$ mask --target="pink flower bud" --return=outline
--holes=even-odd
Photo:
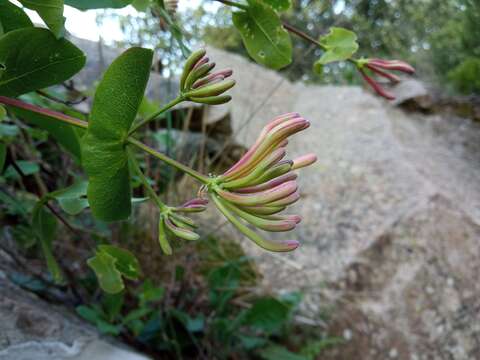
[[[293,164],[292,169],[293,170],[308,166],[316,162],[317,158],[315,154],[311,153],[310,153],[297,158],[293,160]]]
[[[397,60],[390,60],[374,59],[370,59],[367,61],[367,65],[371,65],[372,67],[379,68],[387,70],[393,70],[400,71],[406,73],[411,74],[415,73],[415,69],[412,66],[405,62]]]

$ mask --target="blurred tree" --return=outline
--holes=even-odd
[[[292,25],[305,31],[315,38],[327,32],[329,27],[334,26],[349,28],[359,34],[360,55],[390,58],[400,58],[413,64],[417,69],[419,76],[435,83],[446,85],[459,91],[480,93],[478,88],[461,84],[462,81],[475,82],[468,76],[475,74],[472,59],[480,59],[480,0],[292,0],[292,7],[281,16]],[[184,28],[187,35],[187,42],[191,47],[201,42],[233,52],[247,56],[239,34],[234,28],[231,21],[231,9],[210,0],[203,0],[199,8],[176,14],[177,18]],[[156,46],[158,56],[166,74],[176,71],[173,66],[182,54],[172,42],[172,37],[159,26],[158,21],[150,11],[134,16],[119,16],[112,13],[106,15],[119,17],[128,45],[147,45]],[[349,64],[339,63],[325,66],[321,75],[315,74],[312,70],[312,64],[322,55],[320,50],[297,38],[293,43],[294,63],[282,71],[289,79],[340,84],[347,84],[361,81]],[[461,64],[468,60],[468,66]]]

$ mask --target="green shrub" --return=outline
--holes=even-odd
[[[453,84],[457,90],[465,94],[471,94],[473,93],[480,94],[480,58],[474,57],[470,57],[465,60],[451,71],[449,72],[448,77]]]

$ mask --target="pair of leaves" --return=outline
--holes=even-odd
[[[76,8],[80,10],[98,9],[105,8],[122,8],[132,3],[133,0],[65,0],[65,4]]]
[[[126,250],[110,245],[100,245],[94,257],[89,259],[87,263],[95,273],[99,282],[101,288],[107,293],[114,294],[121,292],[125,288],[122,276],[128,279],[137,279],[140,274],[140,266],[138,261],[132,253]]]
[[[326,50],[322,56],[314,65],[314,69],[316,73],[321,73],[323,66],[331,62],[342,61],[349,59],[355,54],[359,47],[357,41],[357,37],[355,33],[344,28],[332,27],[329,33],[320,39],[320,42]]]
[[[97,218],[104,221],[115,221],[127,219],[131,212],[131,189],[126,142],[130,128],[135,118],[144,94],[150,71],[153,54],[151,50],[139,48],[131,48],[118,57],[107,70],[96,91],[87,132],[82,141],[82,157],[84,167],[89,177],[89,183],[87,195],[93,215]]]
[[[63,0],[19,0],[22,5],[29,9],[36,11],[38,14],[49,28],[56,36],[60,36],[63,31],[64,22],[63,11],[64,4]]]
[[[33,27],[33,24],[29,18],[23,10],[7,0],[0,0],[0,35],[4,34],[16,29],[28,27]]]
[[[22,28],[7,33],[0,38],[0,95],[16,97],[25,93],[60,83],[68,79],[82,69],[86,60],[85,56],[81,50],[65,39],[57,39],[48,29],[34,28]]]
[[[233,13],[233,23],[240,33],[245,46],[250,56],[257,62],[273,69],[279,69],[284,67],[291,63],[292,59],[292,45],[290,36],[287,31],[283,28],[282,23],[279,17],[272,7],[259,0],[248,0],[248,6],[246,10]]]

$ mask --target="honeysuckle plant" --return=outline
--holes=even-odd
[[[8,123],[12,118],[47,131],[77,163],[85,172],[87,179],[80,179],[66,188],[48,192],[45,186],[39,186],[32,222],[38,242],[55,281],[62,282],[62,271],[55,258],[53,244],[58,223],[69,224],[50,203],[55,202],[68,216],[74,216],[89,208],[93,217],[104,222],[125,221],[131,216],[133,203],[149,200],[157,207],[159,248],[166,254],[173,254],[171,239],[176,238],[192,241],[200,239],[200,232],[190,215],[206,210],[209,200],[241,233],[266,250],[283,252],[296,249],[300,243],[296,240],[271,240],[269,236],[260,235],[261,231],[272,233],[294,230],[301,220],[300,216],[282,212],[301,198],[297,180],[297,170],[316,162],[316,155],[309,154],[290,160],[285,159],[289,137],[308,128],[309,122],[296,113],[282,114],[266,124],[256,141],[237,163],[223,173],[204,175],[144,143],[139,130],[158,119],[179,103],[188,101],[206,105],[220,105],[232,100],[228,92],[235,85],[232,69],[217,70],[204,49],[192,52],[183,44],[182,29],[172,16],[178,1],[90,0],[19,0],[24,7],[37,12],[48,28],[34,26],[24,9],[12,1],[0,0],[0,105],[0,119]],[[139,109],[144,97],[154,54],[152,50],[136,47],[125,50],[107,69],[94,92],[91,111],[82,117],[66,102],[54,98],[49,88],[67,81],[82,69],[86,61],[86,55],[65,37],[63,11],[64,3],[82,10],[110,7],[120,8],[132,4],[141,12],[150,9],[163,25],[170,29],[186,58],[180,80],[180,91],[174,99],[146,116],[139,117]],[[393,97],[370,74],[395,82],[401,80],[390,71],[412,74],[414,69],[404,62],[353,57],[358,50],[357,35],[347,29],[333,28],[318,40],[282,20],[281,13],[290,7],[290,0],[252,0],[240,1],[216,0],[233,9],[232,20],[241,35],[249,55],[260,64],[273,69],[283,68],[292,62],[291,33],[318,46],[324,53],[314,65],[315,72],[332,62],[345,61],[354,65],[378,94],[389,99]],[[198,197],[179,205],[165,204],[145,174],[139,161],[139,156],[152,156],[199,182]],[[101,288],[114,294],[124,288],[123,278],[136,279],[141,273],[140,265],[131,251],[103,243],[87,263],[96,272]],[[17,133],[11,131],[6,135],[0,134],[0,174],[7,160],[24,177],[21,167],[7,155]],[[132,177],[140,181],[148,198],[138,199],[132,197]]]

